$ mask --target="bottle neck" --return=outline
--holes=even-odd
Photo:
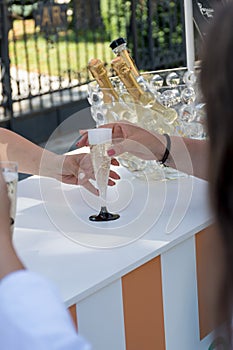
[[[139,72],[134,63],[133,60],[129,54],[130,53],[126,50],[122,50],[120,54],[120,55],[124,60],[129,68],[131,69],[132,73],[134,76],[136,78],[140,76]]]
[[[126,43],[124,43],[120,45],[113,49],[113,51],[116,55],[120,55],[121,51],[123,50],[127,50],[127,48]]]
[[[129,93],[136,101],[140,100],[141,96],[145,93],[141,87],[138,83],[134,76],[130,67],[129,68],[127,64],[125,61],[122,56],[118,56],[118,57],[112,60],[112,68],[114,69],[118,76],[124,84]]]
[[[118,102],[119,98],[118,94],[116,91],[113,87],[111,82],[108,76],[106,68],[105,68],[103,63],[99,60],[97,60],[89,62],[88,68],[98,83],[102,91],[104,96],[103,98],[105,103],[113,103],[113,99]]]
[[[131,70],[135,78],[139,77],[139,72],[131,56],[130,56],[128,48],[126,43],[124,43],[120,45],[113,49],[113,51],[117,56],[121,56],[123,58],[127,65]]]

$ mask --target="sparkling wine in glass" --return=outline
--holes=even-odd
[[[107,192],[108,182],[111,160],[107,153],[112,141],[112,129],[108,128],[97,128],[88,130],[88,140],[90,147],[90,152],[96,180],[97,187],[99,191],[99,196],[101,204],[101,208],[99,214],[89,216],[89,220],[94,221],[107,221],[119,219],[120,215],[118,214],[109,213],[106,206],[106,196]]]
[[[9,198],[11,203],[10,212],[10,219],[9,217],[11,228],[11,232],[13,235],[15,217],[16,215],[16,211],[17,193],[18,173],[18,166],[16,162],[10,161],[0,161],[0,168],[7,185],[7,189]]]

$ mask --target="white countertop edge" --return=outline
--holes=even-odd
[[[172,248],[178,244],[183,242],[204,229],[213,224],[213,220],[207,220],[206,222],[198,226],[186,233],[178,236],[178,237],[171,241],[163,244],[158,248],[152,252],[151,252],[117,272],[109,277],[104,279],[100,282],[95,284],[79,294],[65,299],[64,297],[64,302],[67,308],[80,302],[82,300],[86,298],[95,293],[101,289],[109,285],[115,281],[146,263]]]

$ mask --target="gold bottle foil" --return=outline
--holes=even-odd
[[[135,78],[139,77],[140,75],[138,69],[136,67],[134,62],[129,53],[126,49],[125,49],[120,52],[120,55],[126,63],[127,65],[130,69]]]
[[[121,56],[119,56],[114,59],[111,62],[112,67],[120,79],[124,84],[126,88],[132,97],[137,101],[141,99],[144,93],[144,91],[138,83],[133,74],[130,68]]]
[[[105,103],[112,103],[113,99],[115,100],[113,101],[118,101],[119,99],[118,93],[116,91],[113,87],[108,75],[107,71],[102,61],[94,58],[90,60],[88,64],[88,68],[94,78],[98,83],[103,93],[103,99]]]

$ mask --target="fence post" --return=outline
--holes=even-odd
[[[187,66],[188,70],[192,71],[194,68],[195,57],[194,38],[193,18],[193,9],[192,0],[184,0],[184,4],[185,22],[185,27],[186,47],[186,58]]]
[[[7,0],[0,0],[0,62],[1,72],[2,96],[2,106],[4,109],[4,115],[7,119],[11,119],[13,115],[12,97],[12,93],[10,73],[10,66],[9,49],[8,34],[11,27],[11,22],[10,15],[7,4]]]
[[[138,45],[137,31],[136,14],[136,2],[135,0],[131,0],[131,13],[130,26],[130,30],[132,34],[132,40],[133,44],[132,55],[134,58],[136,65],[139,66],[139,62]],[[140,66],[139,68],[141,68]]]

